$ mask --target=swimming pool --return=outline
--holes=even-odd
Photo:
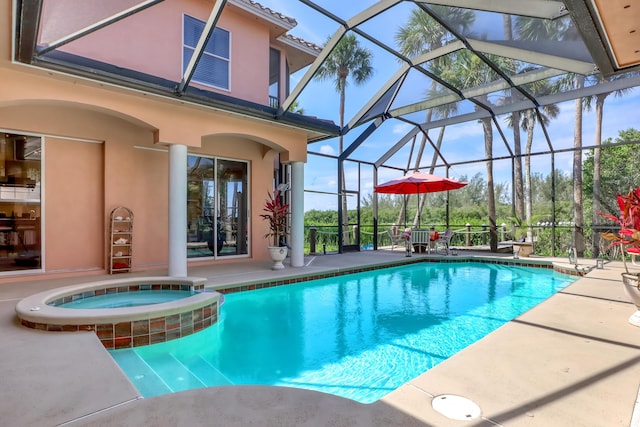
[[[451,263],[422,263],[228,295],[221,310],[218,324],[196,334],[170,342],[110,352],[144,397],[201,387],[246,384],[278,385],[311,389],[346,397],[364,403],[371,403],[424,372],[536,305],[577,279],[551,270],[469,262]]]

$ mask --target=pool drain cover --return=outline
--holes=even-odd
[[[452,395],[440,395],[433,398],[432,402],[432,406],[434,410],[447,417],[454,420],[470,420],[478,418],[481,416],[481,411],[479,406],[469,399],[460,396]]]

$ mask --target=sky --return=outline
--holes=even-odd
[[[305,210],[337,210],[337,161],[310,154],[305,169]],[[337,28],[337,24],[297,1],[287,0],[259,0],[260,4],[297,20],[298,24],[288,33],[322,46],[327,39]],[[349,121],[371,97],[398,69],[399,63],[394,57],[361,38],[362,45],[372,51],[374,70],[372,78],[363,86],[348,84],[346,92],[345,121]],[[442,152],[449,164],[484,158],[484,138],[481,125],[475,121],[446,127]],[[621,130],[640,127],[640,88],[634,88],[622,97],[610,95],[605,102],[602,139],[616,138]],[[298,101],[305,114],[339,122],[339,97],[332,82],[312,80],[304,89]],[[395,120],[387,120],[367,141],[354,152],[353,158],[374,162],[410,130],[411,125]],[[411,5],[407,1],[360,27],[388,45],[395,47],[394,34],[407,18]],[[573,143],[575,109],[573,100],[559,105],[560,113],[547,128],[554,149],[571,148]],[[359,182],[361,198],[373,192],[373,168],[367,165],[359,166],[353,163],[346,163],[345,168],[347,190],[357,190]],[[349,19],[375,2],[371,0],[358,0],[350,2],[330,0],[315,0],[317,4],[345,20]],[[411,75],[398,96],[404,104],[419,101],[427,87],[430,82],[417,73]],[[486,174],[485,162],[452,166],[449,172],[450,177],[471,179],[476,173]],[[586,111],[583,117],[583,146],[593,146],[595,137],[595,111]],[[510,186],[511,178],[510,161],[495,161],[494,170],[496,183],[504,183]],[[338,155],[337,139],[310,144],[307,151],[331,155]],[[386,163],[400,168],[406,168],[411,144],[407,144]],[[532,156],[532,170],[546,175],[550,173],[550,156]],[[572,153],[556,154],[555,167],[570,175],[572,168]],[[534,131],[533,152],[549,150],[541,128]],[[402,171],[381,167],[378,172],[378,183],[402,176]],[[494,129],[494,157],[507,156],[507,151],[499,133]],[[345,149],[366,127],[368,123],[350,130],[344,139]],[[510,143],[513,131],[505,124],[504,117],[497,117],[502,129]],[[496,16],[484,15],[479,18],[483,29],[492,27],[487,22]],[[291,89],[295,88],[307,69],[292,76]],[[426,149],[421,165],[429,165],[433,149]],[[434,129],[428,134],[435,142],[439,129]],[[355,201],[352,196],[349,200],[349,208],[355,208]],[[445,174],[444,168],[440,168],[434,173]],[[526,135],[522,133],[523,142]]]

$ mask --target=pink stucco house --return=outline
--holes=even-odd
[[[3,86],[0,96],[0,190],[0,281],[37,275],[104,273],[116,262],[134,271],[167,267],[170,275],[185,276],[189,263],[216,263],[268,258],[265,224],[259,217],[265,197],[280,183],[289,183],[288,201],[292,204],[291,265],[302,266],[303,244],[303,166],[306,161],[308,142],[335,132],[335,125],[290,113],[276,114],[289,89],[289,75],[311,63],[321,49],[287,33],[297,22],[250,0],[166,0],[138,10],[129,9],[131,1],[87,2],[61,0],[41,2],[39,27],[25,19],[35,2],[4,2],[0,11],[0,80]],[[114,252],[111,211],[120,206],[132,210],[133,231],[123,247]],[[205,47],[192,74],[193,57],[200,43]],[[202,37],[212,27],[209,39]]]

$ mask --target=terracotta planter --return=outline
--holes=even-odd
[[[529,257],[533,251],[533,243],[529,242],[515,242],[514,241],[513,246],[514,257]]]
[[[636,326],[640,326],[640,291],[638,288],[638,284],[640,279],[640,275],[636,274],[622,273],[622,279],[625,293],[629,298],[636,306],[636,311],[630,316],[628,320],[632,325]]]
[[[288,252],[288,248],[286,246],[280,247],[269,246],[269,253],[274,263],[271,268],[275,270],[285,269],[283,262],[286,257]]]

